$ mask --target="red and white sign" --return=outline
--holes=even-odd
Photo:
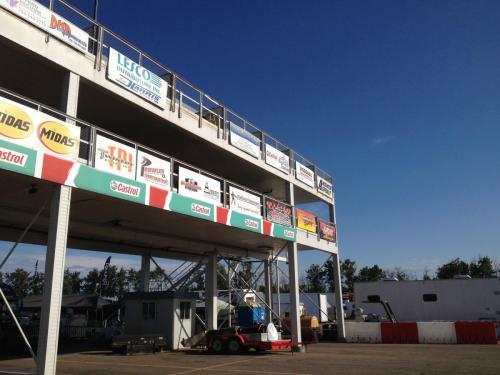
[[[178,179],[179,181],[178,188],[178,192],[183,195],[193,198],[209,202],[216,205],[221,206],[221,183],[220,181],[191,170],[180,166]]]
[[[137,173],[136,180],[142,182],[152,184],[165,189],[171,189],[171,163],[160,158],[139,150],[137,156]]]
[[[289,175],[290,169],[290,161],[289,156],[285,154],[277,149],[267,144],[266,143],[265,148],[266,155],[265,160],[267,164]]]

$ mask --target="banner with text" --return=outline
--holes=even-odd
[[[267,144],[266,143],[265,148],[266,155],[265,160],[267,164],[285,173],[289,174],[290,170],[290,163],[289,156],[285,154],[277,149]]]
[[[98,134],[96,138],[96,147],[94,161],[95,168],[107,172],[116,174],[133,180],[135,179],[136,163],[136,155],[135,148],[126,145]]]
[[[318,192],[330,198],[334,197],[333,196],[333,187],[331,183],[325,179],[319,176],[317,176],[317,188]]]
[[[307,212],[300,209],[296,209],[296,211],[297,227],[306,230],[310,232],[317,233],[317,217]]]
[[[52,35],[82,52],[87,53],[89,45],[89,34],[62,17],[50,10],[36,1],[30,0],[5,0],[0,2],[0,6],[6,9]]]
[[[221,183],[220,181],[183,167],[179,166],[178,182],[179,180],[178,191],[180,194],[211,203],[216,205],[221,206]]]
[[[142,182],[152,184],[162,188],[169,189],[171,188],[171,163],[160,158],[139,150],[137,156],[137,175],[136,180]]]
[[[260,139],[251,133],[240,127],[231,123],[230,126],[230,144],[256,158],[260,158],[260,153],[261,143]]]
[[[261,200],[260,196],[250,193],[232,186],[229,186],[229,190],[230,208],[241,213],[258,217],[262,216],[261,211]]]
[[[284,203],[268,199],[266,199],[266,203],[265,207],[266,211],[266,219],[274,223],[290,227],[292,226],[292,210],[291,206],[284,204]]]
[[[336,242],[336,226],[322,221],[319,221],[320,238],[321,238],[330,242]]]
[[[314,171],[301,164],[300,162],[296,161],[295,160],[296,178],[296,179],[303,182],[307,185],[311,187],[315,187],[314,180]]]
[[[80,127],[67,123],[29,107],[15,102],[0,96],[0,138],[13,143],[55,155],[62,158],[76,160],[78,157],[80,137]]]
[[[167,83],[158,76],[114,49],[110,47],[109,52],[109,58],[107,72],[107,78],[148,101],[164,109],[166,105],[167,89]]]

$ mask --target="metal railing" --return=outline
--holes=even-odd
[[[110,47],[116,50],[137,62],[141,66],[149,70],[165,80],[168,88],[168,97],[170,107],[165,109],[177,113],[180,118],[185,113],[192,116],[198,120],[199,127],[209,124],[215,127],[219,138],[228,139],[229,127],[230,122],[256,135],[261,139],[261,151],[267,143],[290,156],[290,175],[295,173],[295,160],[313,170],[316,174],[333,184],[333,179],[329,174],[312,163],[288,146],[255,126],[249,121],[221,103],[208,95],[202,90],[171,70],[153,57],[135,46],[124,38],[110,30],[97,21],[93,17],[64,0],[46,0],[41,2],[88,33],[90,37],[89,54],[94,55],[95,69],[101,70]],[[261,152],[261,158],[265,159],[265,153]],[[316,188],[317,183],[315,178],[314,187]]]

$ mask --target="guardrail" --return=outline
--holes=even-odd
[[[333,184],[333,179],[329,174],[316,166],[291,148],[257,127],[234,111],[213,98],[181,76],[177,74],[150,55],[136,47],[124,38],[107,28],[97,21],[93,17],[64,0],[39,1],[47,5],[49,9],[53,10],[87,32],[90,36],[89,53],[94,55],[94,69],[101,70],[110,47],[122,53],[135,61],[141,66],[161,77],[167,83],[168,91],[167,96],[170,102],[170,107],[165,109],[173,112],[177,112],[179,117],[183,116],[184,111],[198,118],[199,128],[207,123],[216,127],[218,138],[229,139],[229,125],[233,124],[257,136],[261,141],[261,159],[265,158],[264,144],[269,144],[290,157],[290,174],[295,175],[295,160],[313,170],[316,175]],[[317,188],[317,182],[315,178],[314,188]],[[47,33],[47,42],[50,37]]]

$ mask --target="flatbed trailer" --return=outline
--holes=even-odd
[[[253,349],[257,351],[265,351],[280,350],[290,348],[293,344],[291,340],[277,340],[271,341],[258,339],[259,334],[253,333],[241,333],[235,330],[219,330],[215,331],[210,331],[206,333],[207,344],[207,348],[210,352],[217,353],[229,352],[231,354],[235,354],[248,351],[248,350]]]

